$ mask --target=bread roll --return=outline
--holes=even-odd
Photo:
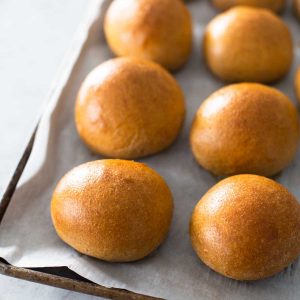
[[[192,38],[192,20],[189,12],[182,0],[114,0],[108,10],[105,19],[104,28],[107,41],[110,47],[115,54],[119,56],[132,56],[151,60],[160,64],[170,70],[175,70],[182,66],[187,60],[191,52]]]
[[[141,259],[156,249],[166,237],[170,226],[173,209],[173,204],[171,192],[162,177],[144,164],[131,161],[115,160],[100,160],[83,164],[73,169],[62,178],[55,189],[51,203],[51,215],[55,229],[62,240],[81,253],[107,261],[116,262],[126,262]]]
[[[230,8],[234,6],[242,5],[258,7],[269,9],[277,13],[282,11],[286,3],[285,2],[287,1],[283,0],[212,0],[214,6],[218,8],[218,9],[225,10]]]
[[[95,152],[108,157],[132,159],[154,154],[166,148],[175,140],[183,123],[185,111],[184,98],[182,91],[174,78],[160,66],[152,62],[135,58],[119,58],[105,62],[93,70],[84,81],[78,93],[75,110],[75,120],[78,132],[83,141]]]
[[[200,259],[208,266],[224,276],[239,280],[256,280],[271,276],[281,271],[296,259],[300,253],[300,207],[294,196],[284,187],[272,180],[257,175],[238,175],[223,180],[210,189],[197,204],[192,215],[190,225],[190,235],[193,247]]]
[[[223,175],[227,176],[236,174],[247,173],[269,176],[274,175],[290,164],[295,155],[299,140],[299,122],[297,110],[290,100],[283,94],[276,89],[255,83],[242,83],[227,86],[215,92],[202,103],[195,117],[191,130],[190,138],[192,151],[199,164],[216,175]]]
[[[256,82],[267,83],[275,81],[283,77],[289,71],[293,57],[293,47],[291,34],[286,24],[277,16],[268,10],[264,9],[242,6],[238,6],[216,16],[208,25],[204,34],[203,49],[206,62],[212,73],[224,81],[229,82]]]

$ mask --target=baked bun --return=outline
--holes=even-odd
[[[189,12],[182,0],[114,0],[110,6],[105,17],[104,28],[107,41],[110,47],[115,54],[119,56],[132,56],[151,60],[160,64],[170,70],[175,70],[182,66],[187,60],[191,52],[192,38],[192,20]]]
[[[221,10],[225,10],[230,8],[234,6],[242,5],[251,6],[269,9],[277,13],[281,12],[285,6],[286,2],[285,0],[212,0],[213,5],[219,9]]]
[[[271,276],[281,271],[296,259],[300,253],[300,207],[294,196],[284,187],[272,180],[257,175],[238,175],[223,180],[210,189],[197,204],[192,215],[190,225],[190,235],[193,247],[200,259],[213,270],[225,276],[238,280],[257,280]]]
[[[162,177],[144,164],[131,161],[117,160],[100,160],[83,164],[68,172],[59,182],[54,192],[51,204],[51,215],[55,229],[62,240],[81,253],[107,261],[116,262],[125,262],[138,260],[148,255],[160,245],[166,237],[171,223],[173,208],[173,202],[171,192]]]
[[[290,164],[294,157],[297,149],[300,133],[298,115],[296,108],[286,96],[274,88],[254,83],[243,83],[226,86],[215,92],[202,103],[195,117],[191,130],[190,138],[192,151],[199,164],[216,175],[230,175],[246,173],[271,176],[277,173]]]
[[[295,81],[295,90],[297,99],[300,103],[300,66],[299,66],[296,72]]]
[[[293,47],[291,34],[286,24],[277,16],[267,9],[256,8],[243,6],[238,6],[218,15],[208,24],[204,36],[204,56],[210,70],[219,78],[227,82],[257,82],[266,83],[276,81],[285,75],[290,68],[293,57]]]
[[[78,132],[83,141],[94,151],[109,157],[131,159],[154,154],[166,148],[175,140],[183,123],[185,111],[184,98],[182,91],[174,78],[160,66],[152,62],[135,58],[119,58],[105,62],[93,70],[84,81],[78,93],[75,110],[75,119]]]

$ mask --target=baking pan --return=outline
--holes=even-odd
[[[160,299],[135,293],[122,289],[110,288],[104,287],[91,282],[66,268],[46,268],[32,269],[18,268],[11,266],[5,261],[0,261],[0,273],[11,276],[76,291],[99,296],[115,299]],[[195,258],[195,265],[199,271],[198,276],[193,272],[186,272],[185,275],[190,273],[192,277],[201,278],[205,285],[212,277],[215,289],[213,293],[208,283],[202,292],[201,281],[195,283],[194,289],[201,287],[200,295],[196,293],[194,299],[219,299],[223,298],[230,299],[229,296],[234,296],[234,299],[241,299],[242,291],[248,291],[248,299],[253,299],[254,295],[260,295],[257,293],[267,290],[266,286],[262,283],[256,285],[258,292],[253,295],[254,285],[232,281],[217,275],[204,266]],[[209,73],[205,71],[200,57],[200,37],[199,33],[211,17],[211,15],[206,16],[204,11],[201,16],[203,23],[199,23],[194,27],[197,34],[197,39],[194,39],[197,44],[196,50],[199,51],[193,56],[198,60],[193,60],[189,67],[196,71],[192,73],[197,75],[196,79],[199,80],[199,85],[192,95],[189,95],[189,112],[189,121],[185,127],[185,134],[181,136],[180,142],[175,145],[179,154],[190,152],[188,148],[186,140],[187,135],[187,128],[192,116],[202,100],[218,87],[221,83],[214,80]],[[10,201],[18,192],[14,194],[15,189],[29,157],[34,141],[34,133],[4,196],[0,206],[0,220],[1,220]],[[64,80],[60,80],[53,97],[54,99],[64,88],[65,84],[68,80],[68,76],[76,63],[76,59],[84,45],[83,41],[88,32],[87,27],[91,25],[89,22],[84,22],[79,34],[80,43],[75,43],[75,48],[73,47],[67,60],[68,64],[63,66]],[[189,199],[189,203],[182,202],[181,204],[185,209],[187,204],[191,207],[194,205],[192,201],[197,201],[206,188],[216,181],[209,173],[205,172],[202,178],[203,187],[199,187],[199,191],[195,192]],[[164,295],[152,293],[153,289],[141,292],[147,294],[166,298],[179,297],[172,289],[164,288]],[[275,296],[280,297],[280,291],[275,291],[274,286],[280,286],[279,281],[268,282],[269,294],[261,294],[271,297]],[[195,78],[186,77],[186,72],[183,76],[184,71],[176,74],[179,79],[184,82],[186,91],[191,92],[191,87],[188,83]],[[201,171],[192,159],[191,153],[188,162],[189,172],[195,172],[197,178]],[[188,284],[178,286],[186,296],[179,299],[190,299],[188,293],[194,290],[192,285]],[[285,92],[288,91],[289,97],[293,97],[291,89],[286,87],[287,81],[279,82],[278,88],[283,88]],[[279,276],[282,278],[292,278],[293,273],[296,268],[291,268]],[[181,251],[177,253],[185,253],[194,255],[191,249],[190,244],[186,242],[180,244],[189,245]],[[281,285],[281,290],[293,292],[289,285]],[[122,266],[126,276],[130,265],[126,266]],[[198,1],[193,2],[204,6],[207,1]],[[185,194],[179,193],[176,199],[183,199]],[[105,284],[100,281],[99,283],[109,287],[113,286],[118,287],[118,285]],[[137,291],[134,287],[129,287],[120,285],[121,287]],[[99,51],[89,52],[90,57],[100,52]],[[184,210],[180,205],[178,210],[182,216]],[[158,164],[157,156],[150,162]],[[142,282],[142,276],[138,276],[136,282]],[[190,188],[190,179],[185,186],[186,189]],[[183,183],[187,181],[185,178],[179,178]],[[298,28],[293,28],[294,32],[298,34]],[[99,5],[101,0],[94,0]],[[9,217],[9,209],[5,217]],[[36,141],[38,141],[39,133],[38,131]],[[159,249],[160,255],[164,249]],[[161,289],[161,282],[159,282],[159,288]],[[92,42],[96,43],[96,37]],[[5,218],[2,224],[5,225]],[[75,147],[80,147],[77,143]],[[267,297],[263,299],[273,299]],[[79,141],[76,135],[76,141]],[[281,297],[285,299],[290,297]],[[175,170],[172,175],[176,174]],[[87,72],[91,69],[87,68]],[[290,78],[288,82],[292,82]],[[167,170],[171,172],[173,169]],[[188,237],[185,233],[184,237]],[[168,296],[165,292],[169,292]],[[201,95],[198,94],[201,90]]]

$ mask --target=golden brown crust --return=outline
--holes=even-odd
[[[239,280],[256,280],[271,276],[281,271],[296,259],[300,252],[300,207],[296,199],[285,188],[274,181],[266,178],[254,175],[239,175],[225,179],[217,184],[207,192],[196,206],[191,218],[190,227],[190,236],[195,251],[205,264],[217,272],[225,276]]]
[[[166,237],[172,219],[173,205],[171,192],[161,176],[144,164],[130,161],[116,160],[99,160],[80,165],[69,172],[60,180],[53,194],[51,205],[51,214],[54,226],[59,236],[68,244],[80,252],[103,260],[123,262],[137,260],[146,256],[159,246]]]
[[[196,115],[191,129],[190,138],[192,151],[200,165],[217,175],[231,175],[245,173],[249,173],[268,176],[274,175],[290,164],[296,152],[299,140],[299,122],[297,110],[290,100],[283,94],[276,89],[259,84],[251,83],[241,83],[227,86],[213,93],[200,107]]]
[[[299,66],[296,72],[294,86],[295,86],[295,90],[296,96],[298,101],[300,102],[300,68]]]
[[[91,72],[83,83],[78,94],[75,109],[75,119],[78,132],[80,136],[87,145],[96,152],[109,157],[132,159],[157,153],[170,145],[176,138],[181,128],[184,118],[185,111],[184,96],[179,86],[174,78],[160,66],[149,61],[133,58],[119,58],[105,62]]]
[[[227,82],[272,82],[277,80],[284,76],[288,71],[291,65],[293,57],[293,47],[291,34],[286,24],[277,16],[268,10],[243,6],[239,6],[231,9],[215,17],[207,26],[204,36],[203,46],[204,56],[211,71],[219,78]]]
[[[251,6],[269,9],[277,13],[281,12],[285,6],[286,2],[285,0],[212,0],[213,5],[219,9],[224,10],[228,9],[234,6],[242,5]]]
[[[109,46],[116,55],[121,56],[132,56],[151,60],[160,64],[170,70],[175,70],[182,66],[187,60],[191,52],[192,38],[192,24],[191,17],[188,10],[182,1],[178,0],[114,0],[108,10],[105,18],[104,27],[105,33]]]

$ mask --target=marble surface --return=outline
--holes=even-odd
[[[0,195],[1,197],[7,184],[27,143],[40,114],[46,104],[46,97],[56,76],[65,53],[69,46],[81,18],[89,1],[85,0],[0,0],[0,80],[1,92],[0,103],[1,107],[0,128]],[[56,299],[101,299],[28,282],[0,275],[0,300],[31,299],[41,299],[45,300]]]

